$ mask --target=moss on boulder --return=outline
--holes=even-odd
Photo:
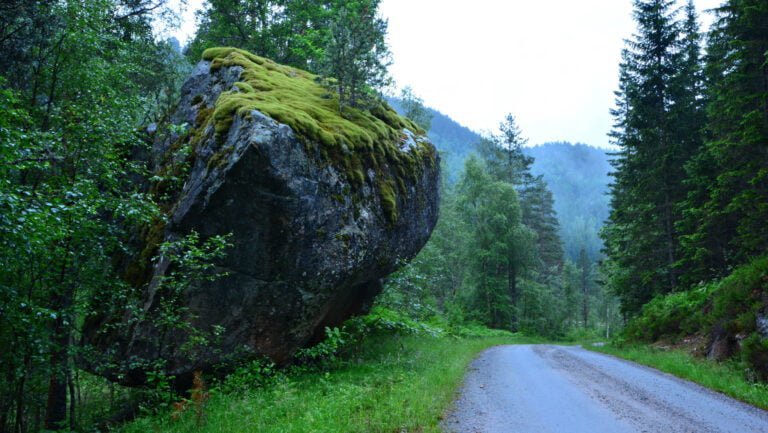
[[[380,191],[390,219],[395,222],[398,212],[392,196],[396,191],[402,194],[403,178],[414,179],[423,171],[424,155],[433,164],[435,159],[435,148],[425,140],[416,140],[404,148],[403,144],[414,136],[410,131],[423,136],[424,132],[413,122],[400,116],[381,100],[368,109],[349,107],[340,110],[339,97],[323,84],[324,79],[305,71],[282,65],[239,49],[228,47],[206,49],[202,56],[203,60],[211,62],[211,70],[234,66],[242,68],[239,81],[234,84],[235,89],[222,93],[216,101],[212,119],[216,133],[222,135],[227,134],[236,116],[248,116],[252,110],[256,110],[283,124],[288,125],[307,146],[319,146],[320,153],[331,163],[343,169],[352,184],[359,187],[364,183],[366,169],[371,168],[381,178],[377,183],[388,187]],[[394,179],[382,170],[381,164],[389,164],[395,167]],[[392,189],[390,185],[397,185],[399,190]]]

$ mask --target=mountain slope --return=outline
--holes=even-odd
[[[561,227],[561,233],[567,256],[575,261],[581,248],[585,249],[592,260],[599,259],[602,242],[599,238],[598,233],[608,215],[609,205],[608,187],[610,170],[609,157],[604,150],[586,145],[560,142],[546,144],[526,149],[526,153],[536,159],[531,170],[536,175],[543,175],[555,199],[555,207]]]
[[[605,150],[583,144],[573,144],[565,142],[557,142],[544,144],[524,149],[526,154],[535,158],[532,168],[533,174],[543,176],[553,194],[557,213],[561,228],[560,234],[563,241],[567,257],[575,261],[581,248],[585,249],[592,260],[598,260],[603,243],[599,238],[598,233],[608,215],[609,207],[608,187],[610,166],[608,162],[609,158]],[[449,184],[456,183],[463,169],[464,161],[475,150],[475,144],[482,139],[481,135],[460,124],[446,115],[432,108],[428,108],[432,116],[432,124],[428,136],[443,157],[444,176]],[[398,111],[402,113],[399,99],[393,98],[387,101]]]

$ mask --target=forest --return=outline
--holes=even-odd
[[[311,380],[325,381],[338,366],[358,368],[375,355],[401,379],[373,378],[392,387],[412,373],[388,365],[390,354],[409,350],[419,378],[431,378],[419,348],[447,353],[466,348],[464,364],[454,366],[456,378],[487,338],[575,342],[601,339],[617,345],[691,342],[697,355],[733,364],[750,383],[768,382],[768,102],[768,3],[760,0],[724,0],[705,34],[692,1],[632,0],[636,32],[625,40],[610,134],[612,151],[571,143],[530,143],[513,113],[500,118],[497,132],[478,134],[428,106],[409,86],[396,93],[388,71],[387,22],[379,13],[380,0],[207,0],[197,15],[197,31],[187,44],[161,37],[162,28],[178,25],[178,11],[166,0],[8,0],[0,6],[0,256],[0,432],[69,431],[128,431],[155,428],[188,412],[187,426],[201,426],[206,401],[240,393],[277,404],[284,398],[244,392],[242,388],[299,387]],[[221,63],[216,47],[237,47],[251,63],[276,64],[308,72],[342,119],[382,117],[428,137],[440,155],[439,208],[439,218],[423,250],[388,276],[368,315],[324,329],[324,340],[312,337],[288,359],[276,363],[258,356],[237,365],[210,366],[181,392],[164,365],[134,360],[144,371],[142,388],[132,389],[108,379],[113,360],[87,370],[81,364],[98,352],[85,329],[98,318],[109,317],[106,327],[132,326],[148,317],[187,336],[178,349],[214,351],[225,329],[195,330],[183,299],[200,284],[228,277],[220,268],[233,244],[231,236],[190,233],[170,241],[160,238],[197,157],[198,125],[171,123],[184,83],[202,58]],[[391,228],[404,217],[402,177],[373,181]],[[389,149],[346,164],[351,184],[366,184]],[[153,145],[167,137],[185,139],[164,167],[152,160]],[[155,284],[165,295],[152,317],[141,311],[141,296]],[[152,280],[150,269],[165,261],[173,271],[159,283]],[[304,116],[275,119],[303,133]],[[345,144],[325,156],[331,161],[352,151]],[[386,102],[405,118],[400,121],[381,108]],[[202,123],[222,121],[212,109]],[[449,399],[457,381],[440,388]],[[430,337],[426,343],[402,335]],[[335,239],[350,244],[346,232]],[[122,424],[138,416],[140,424]],[[395,431],[389,426],[368,431]]]

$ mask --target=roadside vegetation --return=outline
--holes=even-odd
[[[766,377],[768,349],[760,333],[760,328],[768,271],[768,257],[762,257],[736,269],[728,277],[702,285],[692,290],[659,296],[643,306],[641,313],[630,321],[621,336],[608,345],[600,347],[585,346],[591,349],[618,356],[653,367],[768,410],[768,386],[765,382]]]
[[[632,343],[674,344],[683,338],[696,341],[695,353],[736,366],[742,378],[733,383],[768,381],[768,230],[768,185],[764,161],[768,129],[765,57],[768,50],[768,2],[755,0],[727,1],[708,12],[714,21],[706,34],[700,31],[697,12],[692,1],[635,0],[633,8],[637,29],[623,49],[612,136],[616,149],[611,190],[611,212],[602,233],[606,256],[601,267],[605,287],[618,297],[627,326],[623,338]],[[667,362],[664,354],[658,353],[662,365]]]
[[[392,311],[379,308],[368,316],[351,320],[341,329],[329,330],[329,337],[322,343],[299,354],[297,364],[285,369],[278,369],[266,362],[252,362],[204,391],[206,398],[195,400],[194,390],[188,402],[175,401],[173,408],[150,413],[120,428],[121,433],[137,433],[151,431],[178,432],[324,432],[440,432],[439,423],[452,401],[469,363],[479,352],[488,347],[501,344],[533,343],[539,340],[504,331],[495,331],[477,326],[471,327],[447,328],[415,322]]]
[[[694,356],[683,349],[675,348],[666,349],[648,345],[632,344],[612,344],[603,346],[584,345],[591,350],[612,355],[645,365],[693,382],[755,406],[768,410],[768,385],[747,379],[744,364],[736,361],[726,362],[717,362]]]

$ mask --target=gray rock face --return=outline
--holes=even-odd
[[[85,341],[110,353],[119,365],[101,373],[130,385],[145,382],[144,372],[135,365],[161,358],[166,361],[165,372],[172,375],[184,375],[228,359],[252,356],[266,356],[283,363],[296,350],[319,336],[325,327],[336,325],[354,314],[364,312],[381,289],[380,280],[422,249],[438,218],[439,164],[433,151],[430,159],[419,153],[421,169],[411,179],[404,179],[395,197],[398,213],[395,222],[388,216],[377,183],[377,176],[397,176],[397,166],[387,163],[374,170],[366,167],[363,185],[353,185],[343,170],[322,157],[315,147],[301,141],[291,128],[255,111],[236,116],[225,137],[216,135],[213,124],[198,126],[202,110],[211,110],[221,92],[232,90],[243,68],[227,67],[211,70],[209,62],[201,62],[183,87],[181,101],[170,122],[178,125],[185,123],[199,128],[194,149],[195,156],[179,196],[174,202],[162,235],[165,240],[176,239],[194,230],[203,237],[230,234],[233,246],[217,267],[228,275],[211,282],[198,283],[183,296],[194,327],[206,333],[219,326],[224,330],[219,340],[192,354],[177,347],[188,335],[180,329],[162,337],[164,347],[158,347],[159,325],[148,319],[114,332],[105,331],[105,323],[116,319],[103,317],[86,324]],[[140,304],[147,313],[158,307],[157,281],[169,272],[167,259],[154,262],[150,282],[144,286]],[[156,170],[161,171],[177,136],[155,142],[153,157]],[[424,144],[424,138],[403,130],[401,153],[416,152],[414,143]]]

